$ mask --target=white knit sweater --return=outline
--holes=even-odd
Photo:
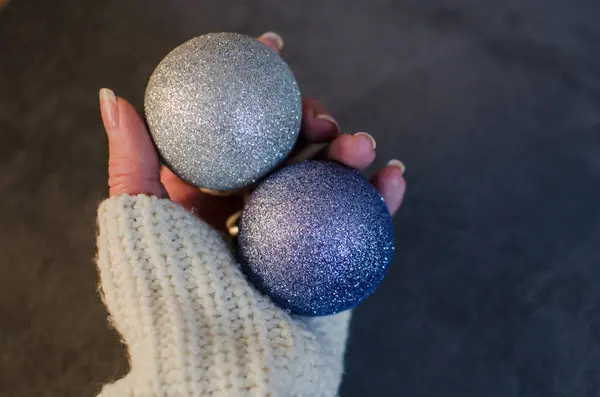
[[[133,197],[128,195],[107,199],[99,206],[98,266],[100,274],[102,296],[110,314],[110,320],[127,345],[131,363],[131,371],[122,379],[104,386],[100,397],[168,397],[211,396],[332,397],[336,395],[342,375],[344,352],[350,313],[346,312],[334,316],[310,318],[290,316],[249,285],[232,255],[230,248],[217,232],[178,205],[166,200],[141,195]]]

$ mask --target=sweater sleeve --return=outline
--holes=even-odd
[[[230,248],[217,232],[178,205],[168,200],[145,196],[125,196],[109,198],[100,205],[98,213],[98,266],[101,284],[101,296],[108,310],[111,323],[121,336],[127,347],[132,369],[124,378],[104,386],[100,397],[201,396],[314,396],[332,397],[336,395],[342,375],[343,361],[350,312],[322,318],[305,318],[290,316],[249,285],[234,259]]]

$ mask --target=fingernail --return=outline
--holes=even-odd
[[[388,166],[392,166],[400,168],[401,171],[403,175],[404,175],[406,168],[404,164],[404,163],[399,160],[395,159],[391,159],[387,164]]]
[[[103,88],[99,92],[99,98],[102,116],[106,127],[117,127],[118,123],[118,108],[116,98],[114,93],[111,89]]]
[[[277,50],[281,50],[284,46],[284,42],[281,36],[274,32],[268,31],[270,32],[266,32],[259,37],[262,39],[267,39],[274,42],[277,48]]]
[[[376,142],[374,138],[369,134],[365,132],[357,132],[359,133],[355,133],[354,136],[358,136],[361,135],[366,137],[370,140],[372,145],[372,149],[375,150],[376,148]]]
[[[340,131],[340,127],[338,122],[331,116],[328,114],[319,114],[315,117],[318,119],[327,121],[333,124],[338,132]]]

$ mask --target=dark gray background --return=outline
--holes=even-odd
[[[97,278],[93,263],[95,207],[106,194],[106,140],[98,116],[97,88],[108,86],[140,107],[145,83],[154,66],[171,48],[194,35],[212,31],[237,31],[253,35],[275,29],[287,40],[283,56],[294,68],[304,94],[324,100],[346,131],[370,131],[378,140],[378,165],[395,156],[407,163],[408,196],[396,221],[397,255],[383,286],[354,314],[342,396],[590,397],[600,394],[600,4],[597,0],[419,0],[309,1],[57,0],[50,1],[14,0],[0,15],[0,396],[88,396],[98,391],[102,380],[122,375],[128,368],[116,334],[107,328],[104,310],[96,295]]]

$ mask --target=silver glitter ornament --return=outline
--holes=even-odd
[[[285,62],[272,50],[254,38],[234,33],[217,33],[196,37],[177,47],[160,62],[150,78],[145,95],[145,114],[151,135],[164,162],[173,172],[194,185],[212,190],[229,190],[247,186],[268,173],[287,157],[297,139],[301,123],[301,96],[293,74]]]
[[[383,279],[394,252],[394,240],[391,216],[382,197],[373,186],[356,171],[337,163],[321,161],[305,161],[284,168],[270,175],[252,193],[245,205],[239,225],[238,246],[239,257],[250,280],[280,306],[296,314],[313,316],[334,314],[351,308],[370,295]]]

